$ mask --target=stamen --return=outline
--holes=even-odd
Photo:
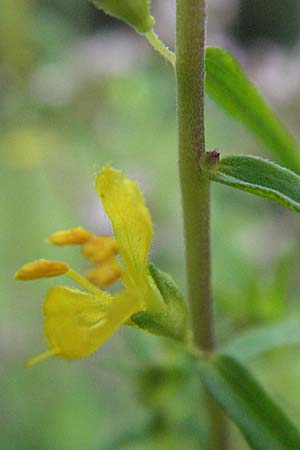
[[[65,274],[68,276],[85,289],[94,295],[103,298],[103,292],[91,283],[77,272],[72,269],[68,269],[70,270]]]
[[[114,283],[121,277],[122,273],[122,269],[119,263],[115,258],[111,258],[98,266],[91,268],[85,275],[89,281],[97,286],[101,287],[105,287],[110,285]]]
[[[25,367],[29,368],[36,364],[41,362],[51,357],[56,356],[59,354],[59,350],[57,349],[51,349],[36,356],[30,359],[25,363]]]
[[[113,237],[107,236],[100,236],[96,238],[91,240],[90,240],[83,245],[82,250],[82,254],[88,259],[94,263],[101,263],[105,261],[110,259],[118,253],[118,246],[117,242]]]
[[[81,227],[77,227],[65,230],[58,231],[54,233],[48,238],[49,242],[56,246],[75,245],[80,245],[84,244],[90,240],[97,238],[94,234],[88,231]]]
[[[17,271],[15,275],[15,279],[25,281],[34,279],[43,278],[53,277],[65,274],[69,270],[69,266],[65,263],[60,261],[53,261],[42,259],[28,263],[23,266]]]

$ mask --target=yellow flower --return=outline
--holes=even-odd
[[[32,365],[51,356],[58,356],[70,359],[84,357],[97,350],[115,331],[122,324],[128,322],[133,314],[142,311],[161,311],[162,304],[157,291],[147,273],[147,257],[153,233],[151,218],[142,194],[137,185],[120,171],[109,167],[104,167],[96,179],[96,188],[113,228],[115,239],[108,237],[98,237],[79,227],[54,233],[48,240],[56,246],[75,244],[82,245],[82,251],[85,256],[97,265],[83,277],[71,269],[64,263],[41,260],[24,265],[16,274],[16,279],[29,279],[54,276],[65,273],[88,291],[88,293],[62,286],[56,286],[48,292],[44,305],[44,330],[49,350],[30,360],[27,364]],[[106,286],[115,280],[121,276],[125,289],[114,296],[100,289],[94,285]],[[114,257],[118,251],[120,255],[121,263]]]

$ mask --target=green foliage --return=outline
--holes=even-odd
[[[225,50],[214,47],[208,47],[206,51],[206,90],[213,100],[223,107],[225,111],[240,121],[255,135],[260,138],[265,145],[283,164],[292,169],[296,170],[300,170],[300,155],[297,143],[286,128],[275,115],[245,73],[237,60]]]
[[[300,347],[300,319],[293,317],[277,323],[265,325],[257,326],[241,333],[222,345],[221,348],[222,353],[232,356],[242,362],[248,361],[257,357],[265,355],[266,353],[280,348],[289,347]]]
[[[12,2],[9,0],[1,0],[0,29],[0,64],[9,66],[15,71],[23,76],[27,74],[33,66],[35,59],[35,49],[32,30],[33,24],[32,18],[33,4],[32,0],[17,0]]]
[[[145,33],[151,30],[154,23],[154,19],[151,15],[150,10],[150,1],[148,0],[92,0],[95,5],[109,14],[113,16],[122,20],[132,26],[137,32],[141,33]]]
[[[256,380],[252,376],[245,367],[232,358],[224,355],[220,355],[208,361],[201,361],[198,365],[198,371],[202,382],[207,391],[226,412],[229,416],[240,428],[251,447],[256,450],[300,450],[300,436],[299,432],[280,408],[268,395]]]
[[[250,192],[259,196],[268,198],[277,203],[295,212],[300,212],[300,176],[290,170],[280,166],[273,162],[257,157],[252,156],[234,155],[222,159],[218,166],[217,172],[208,172],[211,180],[234,187],[234,188]]]
[[[133,322],[141,328],[153,334],[169,337],[181,341],[185,341],[187,337],[187,311],[183,296],[170,275],[161,271],[151,262],[148,267],[150,275],[160,293],[165,305],[164,309],[160,312],[144,311],[134,314],[131,318]]]

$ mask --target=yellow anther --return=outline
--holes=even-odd
[[[16,272],[15,277],[16,280],[30,280],[40,278],[55,277],[66,273],[69,271],[69,267],[66,263],[58,261],[52,261],[41,259],[36,261],[25,264],[20,270]]]
[[[89,270],[85,275],[89,281],[97,286],[101,287],[105,287],[112,284],[118,280],[121,276],[122,271],[119,263],[115,258],[111,258],[100,265]]]
[[[91,261],[95,263],[101,263],[105,261],[110,259],[118,253],[118,246],[116,241],[114,238],[107,236],[100,236],[85,243],[82,248],[82,252],[85,257]]]
[[[52,234],[48,239],[51,243],[57,246],[74,245],[80,245],[84,244],[90,240],[97,238],[94,234],[88,231],[81,227],[76,227],[71,229],[58,231]]]

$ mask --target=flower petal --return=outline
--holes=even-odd
[[[45,335],[48,343],[49,351],[53,350],[59,356],[66,358],[78,358],[86,356],[95,351],[114,333],[117,328],[139,309],[138,304],[134,299],[124,292],[115,297],[110,296],[108,293],[103,292],[103,300],[99,297],[76,290],[61,286],[57,286],[49,290],[44,304],[45,326]]]
[[[107,214],[111,221],[115,236],[119,246],[119,252],[128,272],[133,279],[144,277],[146,270],[146,260],[152,236],[152,223],[150,214],[145,204],[144,198],[141,192],[135,183],[124,175],[121,171],[108,167],[104,167],[96,179],[96,188]]]

